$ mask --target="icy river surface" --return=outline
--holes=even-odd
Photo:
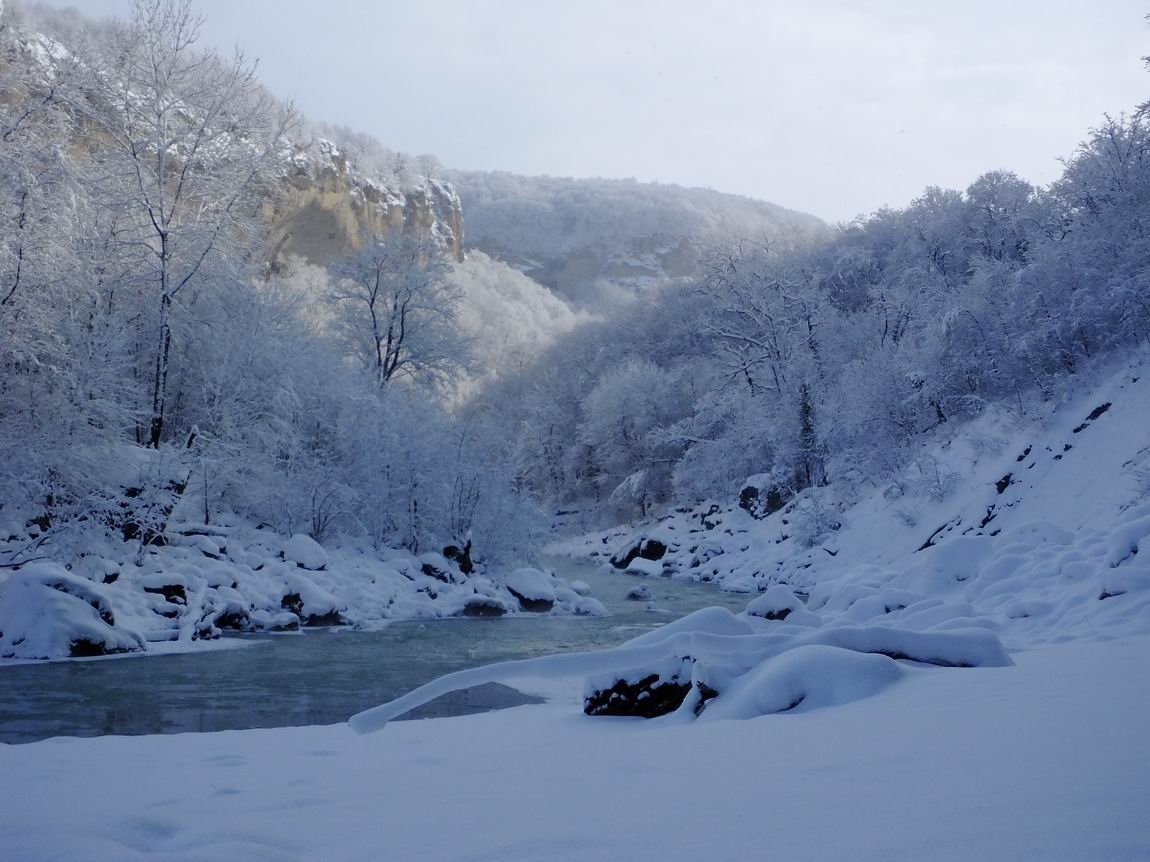
[[[741,611],[748,597],[721,593],[712,586],[626,576],[567,559],[548,562],[558,575],[587,582],[612,615],[600,618],[525,615],[501,619],[462,619],[393,623],[378,631],[314,630],[299,634],[244,637],[245,647],[181,654],[0,666],[0,742],[28,742],[55,736],[134,735],[337,723],[367,707],[388,701],[444,673],[484,664],[546,654],[610,647],[701,607],[718,604]],[[489,685],[446,696],[412,713],[411,717],[454,715],[526,703],[535,700],[503,686]],[[627,591],[642,581],[652,590],[653,606],[625,599]]]

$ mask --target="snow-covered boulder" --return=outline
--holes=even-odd
[[[664,565],[660,562],[639,557],[633,560],[625,567],[625,573],[649,577],[660,577],[664,572]]]
[[[255,609],[249,616],[249,626],[253,631],[272,632],[298,631],[300,627],[300,618],[296,614],[286,611],[274,612],[263,609]]]
[[[672,540],[664,531],[654,530],[655,536],[650,533],[629,537],[625,543],[611,556],[610,561],[615,568],[626,569],[637,559],[653,562],[661,560],[667,554]]]
[[[441,554],[432,552],[428,552],[419,556],[420,571],[426,576],[448,584],[458,583],[466,579],[454,564]]]
[[[650,601],[652,598],[652,594],[648,586],[644,584],[639,584],[629,590],[626,594],[625,598],[632,601]]]
[[[467,617],[502,617],[513,610],[506,601],[493,596],[477,594],[465,599],[460,610],[461,615]]]
[[[506,575],[504,582],[507,589],[518,601],[523,610],[530,612],[549,612],[556,602],[556,591],[551,576],[542,571],[532,568],[520,568]]]
[[[343,613],[347,610],[334,595],[301,573],[291,573],[287,579],[286,591],[281,600],[281,608],[297,615],[304,626],[334,626],[346,624]]]
[[[138,633],[117,625],[110,603],[98,585],[70,574],[56,563],[41,562],[27,565],[0,584],[0,658],[46,659],[102,655],[141,651],[145,648],[143,639]]]
[[[672,657],[651,666],[644,666],[628,672],[588,678],[584,685],[583,709],[585,714],[595,716],[626,716],[653,718],[673,712],[680,707],[692,687],[692,663],[688,658]],[[708,690],[707,694],[713,697],[713,692]]]
[[[794,625],[817,626],[821,624],[821,619],[818,615],[808,611],[802,601],[787,587],[780,584],[772,586],[764,593],[751,601],[744,610],[747,615],[773,621],[785,621]]]
[[[327,551],[311,537],[304,534],[295,534],[283,544],[283,556],[286,561],[294,563],[300,568],[315,571],[323,570],[327,567],[329,559]]]
[[[588,596],[592,593],[592,589],[589,584],[581,580],[572,580],[569,585],[571,590],[580,596]]]
[[[839,705],[871,696],[897,681],[906,672],[897,662],[885,655],[864,653],[824,645],[807,645],[790,650],[772,661],[766,661],[734,680],[721,697],[716,697],[701,714],[700,720],[747,719],[775,713]]]

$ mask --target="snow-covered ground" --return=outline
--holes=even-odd
[[[960,428],[940,433],[901,476],[854,499],[835,499],[835,487],[807,491],[780,510],[758,520],[739,507],[706,506],[674,512],[657,523],[634,530],[611,531],[555,544],[554,552],[613,562],[633,575],[712,581],[731,592],[772,595],[771,587],[781,584],[811,600],[787,622],[809,625],[841,622],[927,629],[979,626],[998,632],[1011,649],[1104,632],[1114,635],[1150,631],[1150,364],[1143,355],[1115,363],[1097,373],[1093,386],[1077,377],[1045,415],[1025,420],[995,409]]]
[[[935,859],[1132,860],[1150,858],[1150,733],[1150,501],[1145,477],[1150,448],[1150,374],[1137,362],[1116,368],[1027,423],[993,412],[933,443],[938,488],[905,479],[815,515],[840,525],[806,547],[793,527],[812,516],[810,495],[761,521],[736,508],[684,512],[632,534],[606,534],[566,543],[568,553],[612,556],[635,575],[714,580],[729,591],[750,593],[744,614],[707,608],[611,650],[533,659],[456,673],[375,709],[339,726],[141,738],[60,739],[0,749],[0,859],[250,859],[590,860]],[[388,723],[391,718],[441,692],[482,682],[512,680],[553,702],[467,718]],[[558,594],[555,582],[517,571],[499,585],[528,606]],[[311,546],[281,550],[302,573]],[[624,711],[657,718],[609,717]]]
[[[1142,860],[1149,854],[1150,740],[1144,717],[1150,713],[1150,637],[1127,637],[1105,642],[1079,642],[1018,654],[1016,668],[931,671],[866,700],[806,713],[682,726],[583,716],[568,702],[461,718],[396,723],[375,735],[357,737],[346,725],[162,737],[64,739],[0,748],[0,857],[23,862],[169,860],[523,860],[849,860]]]

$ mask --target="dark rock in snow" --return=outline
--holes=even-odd
[[[652,673],[634,682],[619,679],[609,688],[597,690],[584,698],[584,713],[591,716],[627,716],[652,718],[671,713],[680,707],[691,688],[691,684],[676,677],[665,680],[656,673]]]
[[[1097,407],[1086,417],[1085,421],[1071,431],[1076,434],[1081,432],[1090,424],[1109,410],[1112,405],[1112,402],[1105,402]]]
[[[500,617],[506,614],[506,609],[497,601],[480,596],[476,596],[467,600],[462,611],[462,615],[468,617]]]
[[[455,563],[463,574],[471,574],[474,570],[474,565],[471,555],[472,542],[469,541],[461,548],[455,545],[449,545],[444,548],[442,553],[445,558]]]
[[[250,625],[250,617],[248,613],[241,609],[234,609],[230,608],[216,616],[213,622],[214,626],[221,629],[240,631],[244,630]]]
[[[508,586],[508,591],[515,597],[524,611],[535,613],[545,613],[551,611],[554,606],[554,601],[547,599],[536,599],[528,598],[520,594]]]
[[[641,538],[622,549],[610,558],[611,565],[619,569],[626,569],[637,557],[653,561],[659,561],[665,556],[668,550],[667,545],[658,539],[648,538]]]
[[[168,584],[154,587],[145,586],[143,591],[163,596],[169,603],[186,605],[187,601],[187,595],[185,586],[181,584]]]
[[[124,653],[138,650],[130,650],[124,647],[110,647],[102,642],[97,642],[84,638],[72,640],[69,651],[69,657],[92,657]]]

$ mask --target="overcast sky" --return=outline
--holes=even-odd
[[[373,133],[389,147],[412,153],[433,153],[451,167],[572,176],[636,177],[747,194],[835,220],[908,201],[929,184],[962,188],[986,169],[1009,168],[1038,183],[1057,177],[1059,157],[1068,155],[1104,112],[1118,113],[1150,97],[1150,77],[1139,58],[1150,52],[1150,29],[1143,0],[496,0],[200,0],[208,42],[225,48],[238,44],[260,59],[264,81],[311,117]],[[91,13],[122,13],[130,0],[52,0]]]

